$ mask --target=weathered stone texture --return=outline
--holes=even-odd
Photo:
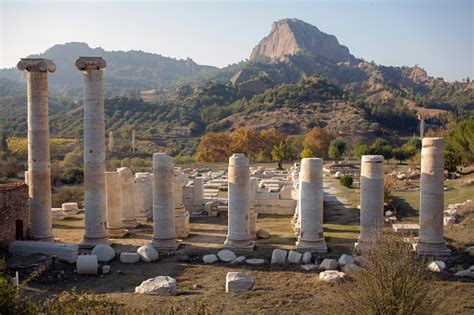
[[[0,243],[3,245],[9,245],[12,241],[26,238],[28,234],[30,225],[29,205],[28,196],[28,186],[25,184],[2,184],[0,187]]]

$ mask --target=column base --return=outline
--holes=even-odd
[[[176,251],[178,248],[177,238],[167,239],[157,239],[153,238],[149,245],[151,245],[160,252]]]
[[[108,228],[107,231],[109,237],[112,238],[122,238],[128,235],[128,230],[122,227],[123,228]]]
[[[450,255],[451,254],[451,250],[450,250],[446,247],[445,243],[432,243],[418,242],[417,244],[413,244],[413,246],[417,254],[421,256],[440,257],[445,257]]]
[[[232,250],[239,253],[248,253],[253,251],[255,246],[254,242],[249,239],[250,240],[234,240],[226,239],[222,248]]]
[[[84,249],[91,249],[95,247],[97,245],[102,244],[111,245],[112,243],[107,237],[93,238],[89,238],[85,236],[84,235],[83,241],[79,244],[79,248]]]
[[[304,240],[298,237],[298,241],[296,243],[296,250],[299,252],[323,253],[327,253],[328,249],[324,238],[317,240],[314,241]]]
[[[51,235],[47,235],[37,236],[30,235],[33,240],[38,241],[44,241],[51,242],[55,241],[54,235],[52,233]]]
[[[136,219],[131,219],[129,220],[122,220],[122,224],[123,223],[125,228],[128,229],[133,229],[137,228],[140,224],[139,223]]]

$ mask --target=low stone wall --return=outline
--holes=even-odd
[[[0,185],[0,244],[4,246],[8,245],[13,241],[19,239],[24,239],[28,236],[30,227],[29,205],[28,186],[25,184],[22,183],[18,184],[4,184]]]

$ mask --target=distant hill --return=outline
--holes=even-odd
[[[217,69],[217,68],[210,66],[197,65],[192,59],[176,59],[142,51],[107,51],[101,48],[90,48],[87,43],[74,42],[57,45],[50,48],[43,53],[38,55],[32,55],[29,57],[45,57],[53,60],[57,66],[57,71],[49,76],[50,83],[53,88],[70,89],[81,85],[82,79],[80,72],[74,66],[76,59],[80,56],[100,56],[104,58],[107,63],[105,79],[105,83],[109,88],[109,90],[127,90],[153,88],[167,86],[177,81]],[[22,74],[18,69],[0,69],[0,78],[6,78],[16,81],[21,80]]]

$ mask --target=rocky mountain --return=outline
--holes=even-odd
[[[43,53],[29,56],[30,57],[42,57],[51,59],[57,64],[57,71],[49,76],[50,84],[53,88],[69,89],[80,85],[82,79],[80,73],[74,66],[75,60],[80,56],[102,56],[107,62],[105,81],[110,90],[144,89],[149,88],[167,86],[177,81],[196,75],[212,71],[218,68],[208,66],[198,65],[191,59],[176,59],[142,51],[107,51],[99,47],[95,48],[91,48],[87,43],[73,42],[70,43],[56,45],[50,48]],[[0,78],[6,78],[15,81],[20,80],[23,74],[15,68],[0,70]]]
[[[356,60],[347,47],[340,44],[335,36],[320,31],[317,27],[297,19],[283,19],[273,23],[270,34],[260,41],[256,47],[252,51],[250,59],[256,59],[262,57],[266,57],[273,61],[285,61],[287,56],[294,55],[303,51],[318,55],[335,62],[352,62]]]

